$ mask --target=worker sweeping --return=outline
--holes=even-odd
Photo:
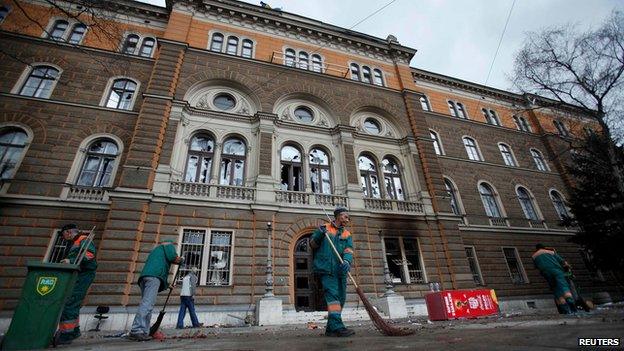
[[[576,304],[572,296],[571,289],[566,278],[566,272],[569,268],[569,264],[560,256],[551,249],[546,248],[543,244],[536,244],[536,252],[531,256],[536,267],[547,281],[551,290],[554,294],[557,304],[558,309],[565,314],[577,313]]]
[[[58,338],[56,344],[69,344],[81,335],[79,324],[79,316],[80,308],[89,288],[95,277],[95,273],[97,266],[96,257],[96,248],[92,241],[87,240],[88,235],[80,233],[75,224],[68,224],[62,227],[61,232],[62,236],[69,244],[69,250],[66,256],[61,262],[79,264],[79,269],[78,276],[71,295],[66,302],[60,318]],[[76,261],[79,254],[86,249],[86,253],[80,263]]]
[[[350,218],[346,208],[340,207],[334,210],[334,220],[319,227],[313,234],[310,241],[311,248],[315,250],[313,265],[314,272],[320,275],[328,311],[328,320],[325,335],[335,337],[347,337],[356,333],[346,328],[341,317],[341,312],[346,300],[346,293],[347,275],[350,270],[353,259],[353,244],[350,232],[344,228],[349,222]],[[344,262],[340,262],[336,256],[328,240],[331,240]],[[325,238],[327,232],[329,239]]]

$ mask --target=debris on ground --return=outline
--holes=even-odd
[[[158,330],[152,336],[153,340],[161,341],[161,342],[165,340],[166,338],[165,334],[162,331]]]
[[[307,329],[318,329],[318,325],[316,323],[312,322],[308,322],[307,325]]]

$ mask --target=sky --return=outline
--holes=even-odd
[[[271,7],[381,38],[385,38],[390,34],[395,35],[401,44],[418,50],[410,65],[417,68],[476,83],[511,91],[513,87],[509,79],[513,72],[514,55],[520,50],[527,33],[541,30],[550,26],[572,24],[582,31],[597,26],[605,20],[613,10],[624,11],[624,0],[514,0],[445,0],[265,0]],[[509,20],[496,57],[495,53],[509,15]],[[143,0],[157,5],[164,6],[164,0]],[[388,6],[363,22],[356,24],[386,5]],[[259,5],[259,1],[243,1]]]

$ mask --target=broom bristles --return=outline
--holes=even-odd
[[[385,335],[390,336],[405,336],[413,334],[414,332],[413,330],[406,328],[398,328],[391,325],[386,322],[379,314],[374,308],[370,301],[368,300],[359,286],[357,286],[356,291],[358,295],[362,301],[368,314],[376,328]]]

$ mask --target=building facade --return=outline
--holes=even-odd
[[[57,232],[64,223],[74,222],[87,231],[95,225],[99,268],[85,305],[110,305],[118,314],[131,314],[141,297],[136,281],[148,253],[161,239],[173,239],[188,263],[181,269],[201,268],[196,303],[201,311],[248,311],[266,291],[267,254],[272,256],[274,292],[288,311],[323,311],[320,286],[311,272],[311,254],[306,241],[338,204],[350,208],[356,260],[353,272],[365,292],[374,298],[384,294],[389,279],[413,313],[422,312],[422,299],[434,281],[446,289],[485,287],[495,289],[500,301],[535,306],[536,301],[552,302],[547,286],[530,261],[534,246],[538,241],[554,247],[573,265],[580,284],[603,298],[612,290],[607,278],[592,267],[589,255],[568,241],[576,231],[558,224],[567,211],[565,201],[571,180],[565,170],[570,142],[592,123],[572,108],[546,108],[541,99],[507,92],[410,67],[409,62],[417,51],[401,45],[393,36],[381,39],[281,11],[230,0],[172,1],[164,8],[122,0],[106,2],[91,15],[78,3],[5,0],[0,8],[2,75],[0,82],[0,136],[2,177],[0,192],[0,237],[2,241],[0,313],[9,318],[20,294],[27,260],[58,261],[64,245]],[[355,305],[358,296],[350,290],[348,304]]]

